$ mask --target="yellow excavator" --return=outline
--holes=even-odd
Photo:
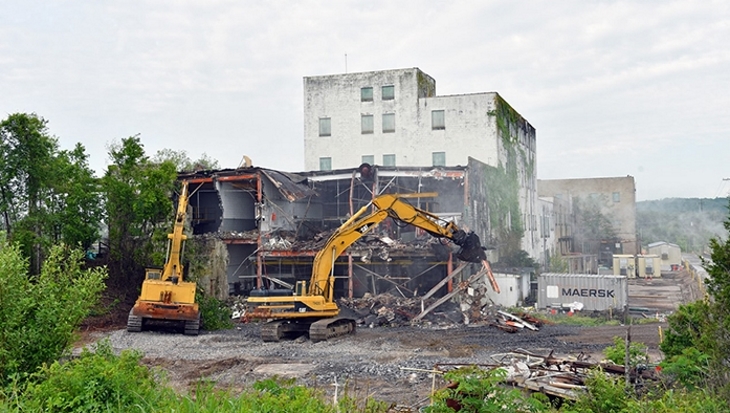
[[[370,204],[363,207],[335,231],[324,246],[315,256],[311,278],[307,286],[307,281],[298,281],[293,289],[253,289],[248,300],[249,310],[248,319],[269,320],[260,328],[263,341],[274,342],[288,336],[308,334],[312,343],[355,332],[355,320],[344,317],[338,317],[340,310],[334,300],[334,278],[333,271],[335,260],[351,245],[374,228],[381,222],[390,217],[396,220],[422,229],[436,237],[446,238],[461,247],[457,255],[460,260],[479,263],[486,261],[486,254],[477,235],[460,229],[452,222],[447,222],[433,214],[415,207],[408,203],[404,198],[413,198],[421,195],[385,194],[376,197]],[[372,205],[374,212],[367,213]]]
[[[188,182],[183,180],[172,234],[168,234],[168,247],[166,263],[163,268],[147,268],[140,295],[128,316],[127,331],[132,332],[141,332],[145,324],[150,321],[154,322],[182,324],[185,335],[198,335],[200,325],[200,311],[195,300],[196,282],[188,282],[183,279],[183,266],[181,260],[183,244],[187,237],[183,232],[188,202]]]

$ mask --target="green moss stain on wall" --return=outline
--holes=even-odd
[[[435,94],[435,85],[428,77],[424,75],[424,73],[417,69],[417,77],[418,97],[433,97]]]
[[[525,122],[518,113],[497,94],[495,100],[495,109],[489,112],[488,116],[494,116],[498,134],[506,155],[506,160],[504,164],[500,161],[497,167],[488,167],[486,171],[488,190],[488,203],[490,210],[490,225],[495,236],[498,240],[500,256],[511,256],[518,253],[521,249],[521,241],[524,234],[524,227],[519,202],[520,181],[518,171],[518,155],[526,167],[527,172],[531,174],[534,169],[534,162],[528,159],[524,149],[519,146],[518,129],[520,122]]]

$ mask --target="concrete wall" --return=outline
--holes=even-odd
[[[374,165],[384,165],[383,155],[395,155],[395,166],[425,167],[433,165],[435,153],[445,153],[445,166],[467,166],[470,157],[492,167],[499,168],[509,179],[515,181],[511,188],[517,188],[516,209],[509,213],[519,216],[524,232],[520,247],[537,259],[544,247],[538,226],[539,219],[536,204],[536,130],[495,92],[442,96],[436,96],[435,80],[416,68],[308,77],[304,77],[304,127],[305,169],[320,170],[320,158],[331,158],[331,169],[355,168],[363,162],[363,156],[372,156]],[[383,132],[382,116],[386,113],[395,113],[395,132]],[[373,133],[362,134],[361,115],[372,115],[374,120]],[[332,136],[319,136],[319,122],[320,118],[330,118]],[[433,129],[432,112],[444,110],[444,129]],[[395,96],[394,100],[382,100],[382,86],[394,86]],[[373,87],[373,100],[364,102],[360,99],[362,87]]]
[[[491,289],[491,285],[486,278],[482,281],[488,286],[486,295],[493,303],[506,307],[513,307],[523,305],[525,299],[529,296],[530,290],[530,276],[517,274],[494,273],[495,280],[500,288],[500,294]]]
[[[591,200],[595,201],[600,205],[601,211],[612,223],[617,236],[621,242],[623,253],[628,254],[636,254],[638,246],[636,239],[636,197],[635,182],[632,176],[624,177],[547,180],[538,180],[538,196],[543,197],[568,198],[572,199],[575,207],[575,203],[587,202]]]

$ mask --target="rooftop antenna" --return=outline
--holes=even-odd
[[[345,73],[349,72],[348,71],[347,66],[347,56],[346,52],[344,56],[345,58]]]

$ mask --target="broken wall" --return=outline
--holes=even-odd
[[[227,232],[243,232],[252,230],[257,228],[256,215],[256,187],[251,188],[242,181],[234,182],[216,181],[216,188],[220,196],[223,214],[220,231]]]
[[[187,266],[190,278],[196,281],[198,287],[202,289],[207,295],[211,295],[220,300],[225,300],[229,294],[229,284],[227,274],[228,253],[226,245],[219,239],[215,237],[205,236],[193,236],[186,241],[186,251],[184,256],[188,264]]]

